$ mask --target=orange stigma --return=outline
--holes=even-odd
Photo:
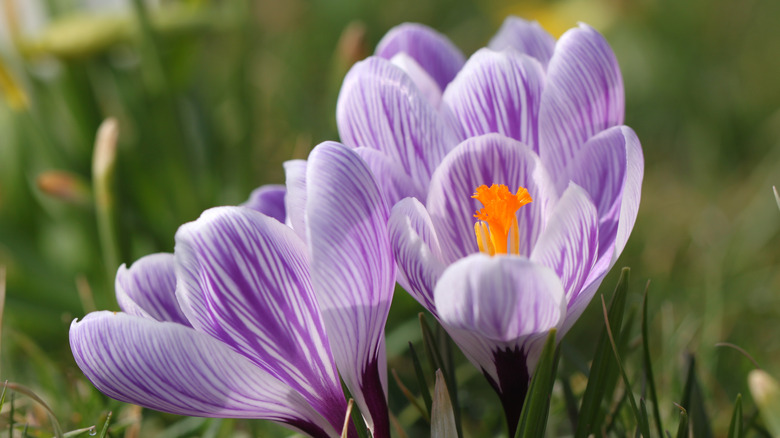
[[[499,254],[519,254],[519,242],[518,225],[516,213],[519,208],[531,202],[532,199],[527,189],[519,187],[517,193],[513,194],[505,185],[493,184],[490,188],[485,185],[477,187],[473,197],[482,203],[484,207],[473,216],[480,220],[474,225],[479,251],[492,255]],[[507,247],[508,240],[510,248],[508,252]]]

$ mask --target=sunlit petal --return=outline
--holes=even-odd
[[[340,374],[364,414],[368,416],[369,428],[390,429],[378,359],[395,283],[395,265],[392,255],[387,229],[389,209],[368,165],[349,147],[332,143],[323,143],[314,149],[308,158],[306,217],[311,257],[312,282]]]

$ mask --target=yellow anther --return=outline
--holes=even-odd
[[[485,185],[478,186],[472,198],[479,200],[484,206],[473,216],[482,222],[475,223],[475,233],[480,251],[491,255],[500,254],[519,254],[519,233],[516,213],[519,208],[531,202],[532,199],[527,189],[520,187],[515,195],[504,185],[493,184],[490,188]],[[509,240],[509,252],[507,249]]]

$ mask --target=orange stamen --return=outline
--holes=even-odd
[[[532,199],[527,189],[519,187],[517,193],[513,194],[505,185],[494,184],[489,188],[485,185],[479,186],[472,197],[482,203],[484,207],[473,216],[483,222],[475,222],[475,233],[480,251],[491,255],[512,253],[519,254],[519,237],[516,213],[519,208],[531,202]],[[509,251],[507,249],[507,241],[511,239]]]

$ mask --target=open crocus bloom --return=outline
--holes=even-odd
[[[565,332],[577,318],[614,262],[616,248],[622,248],[625,234],[602,235],[603,221],[599,213],[599,198],[594,198],[587,189],[591,179],[601,179],[599,187],[616,190],[626,185],[625,170],[609,167],[620,162],[604,163],[603,173],[581,175],[559,194],[556,181],[531,146],[498,134],[487,134],[466,140],[449,153],[433,175],[425,204],[414,198],[402,199],[393,209],[389,225],[399,271],[399,282],[439,320],[472,363],[479,368],[498,392],[506,410],[511,432],[516,424],[543,337],[553,327]],[[626,214],[633,220],[638,202],[638,187],[621,195],[613,215],[617,230]]]
[[[644,163],[641,147],[634,131],[623,125],[624,101],[622,77],[613,52],[599,32],[584,24],[565,33],[558,41],[536,24],[510,16],[488,46],[466,60],[445,37],[422,25],[404,24],[390,31],[378,46],[375,56],[355,65],[345,79],[338,101],[337,120],[342,140],[366,158],[394,205],[390,227],[399,270],[399,282],[439,319],[472,362],[482,370],[502,397],[510,423],[516,419],[535,360],[536,339],[555,326],[562,336],[577,319],[624,248],[638,212]],[[516,209],[506,223],[517,222],[514,233],[508,227],[502,251],[489,255],[491,242],[499,235],[473,215],[484,207],[473,195],[481,186],[504,185],[509,192],[525,188],[533,202]]]
[[[340,437],[347,406],[339,379],[339,374],[354,396],[375,436],[390,437],[385,394],[383,331],[396,277],[387,234],[388,208],[366,164],[349,148],[329,142],[314,149],[306,166],[307,194],[307,242],[282,222],[246,207],[219,207],[205,211],[199,219],[182,226],[176,234],[175,254],[156,254],[144,257],[128,268],[120,267],[116,281],[117,298],[124,312],[95,312],[72,324],[70,338],[73,354],[80,368],[99,390],[112,398],[171,413],[199,416],[270,419],[315,437]],[[269,202],[278,210],[278,195],[272,195]]]

